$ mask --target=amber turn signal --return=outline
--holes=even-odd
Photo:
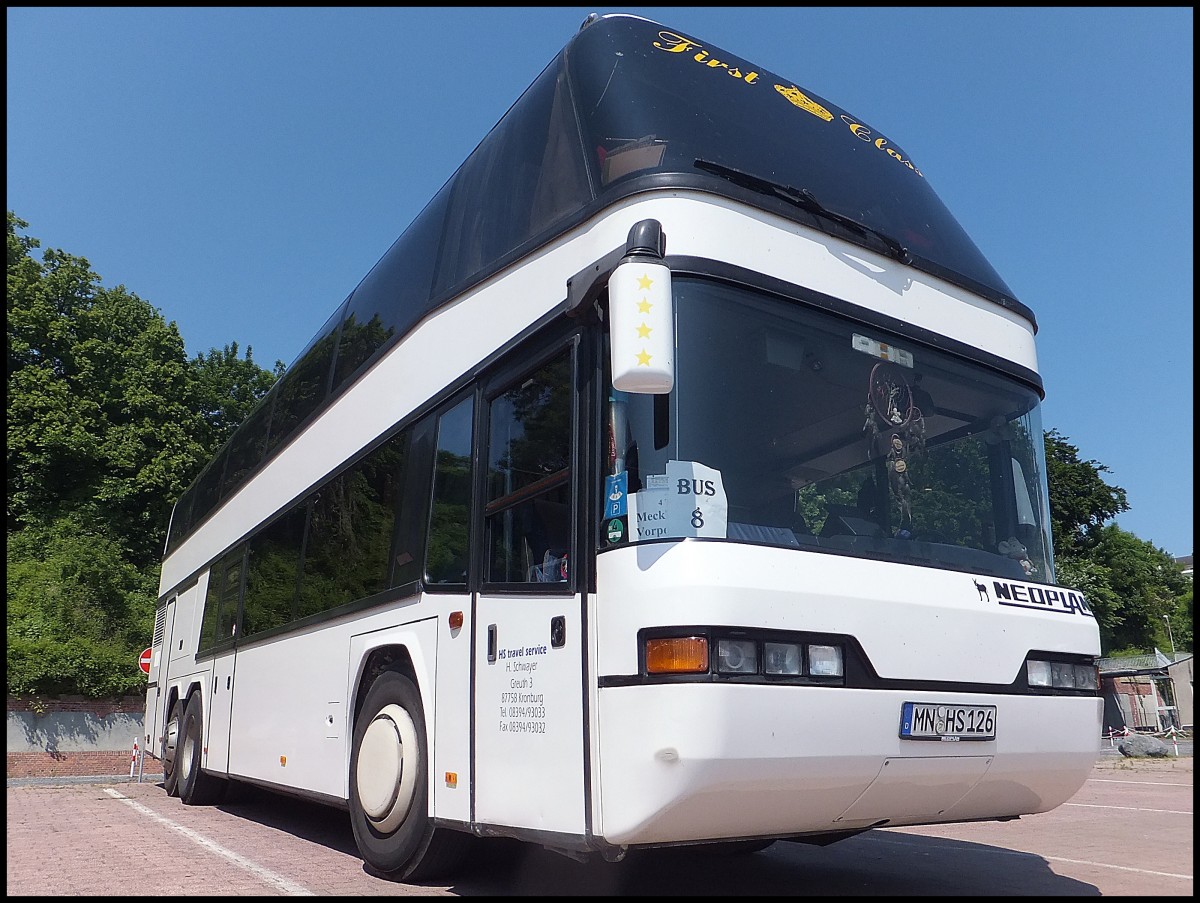
[[[645,646],[646,671],[650,674],[691,673],[708,672],[709,662],[708,642],[706,637],[685,637],[657,638],[647,640]]]

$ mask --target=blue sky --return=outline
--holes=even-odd
[[[1177,557],[1193,552],[1193,12],[1191,8],[772,8],[768,7],[70,8],[7,8],[7,203],[42,243],[87,258],[106,286],[124,285],[177,324],[191,356],[235,341],[263,366],[291,360],[591,11],[641,14],[777,73],[859,116],[903,147],[1013,291],[1038,317],[1045,428],[1056,429],[1127,492],[1131,508],[1117,523]]]

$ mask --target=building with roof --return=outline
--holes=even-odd
[[[1174,661],[1156,648],[1152,655],[1101,658],[1098,663],[1104,701],[1104,732],[1121,732],[1125,730],[1154,733],[1172,728],[1190,730],[1193,725],[1193,653],[1177,653]]]

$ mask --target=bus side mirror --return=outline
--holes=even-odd
[[[674,321],[670,270],[663,262],[665,251],[665,238],[658,220],[643,220],[633,226],[629,233],[625,255],[613,271],[609,280],[609,320],[612,386],[619,391],[643,394],[666,394],[672,390],[674,379]]]

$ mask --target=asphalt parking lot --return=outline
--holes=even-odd
[[[1193,758],[1133,759],[1106,753],[1076,797],[1054,811],[1009,822],[876,830],[825,848],[782,842],[754,855],[718,857],[680,850],[637,853],[620,863],[578,862],[539,848],[499,841],[484,843],[471,864],[453,883],[412,885],[384,881],[364,871],[345,812],[252,790],[233,803],[212,807],[188,807],[165,794],[158,780],[132,781],[121,779],[9,780],[7,790],[7,892],[9,896],[163,894],[190,896],[231,895],[294,895],[461,896],[506,894],[567,895],[766,895],[809,896],[912,895],[1052,895],[1193,896]]]

